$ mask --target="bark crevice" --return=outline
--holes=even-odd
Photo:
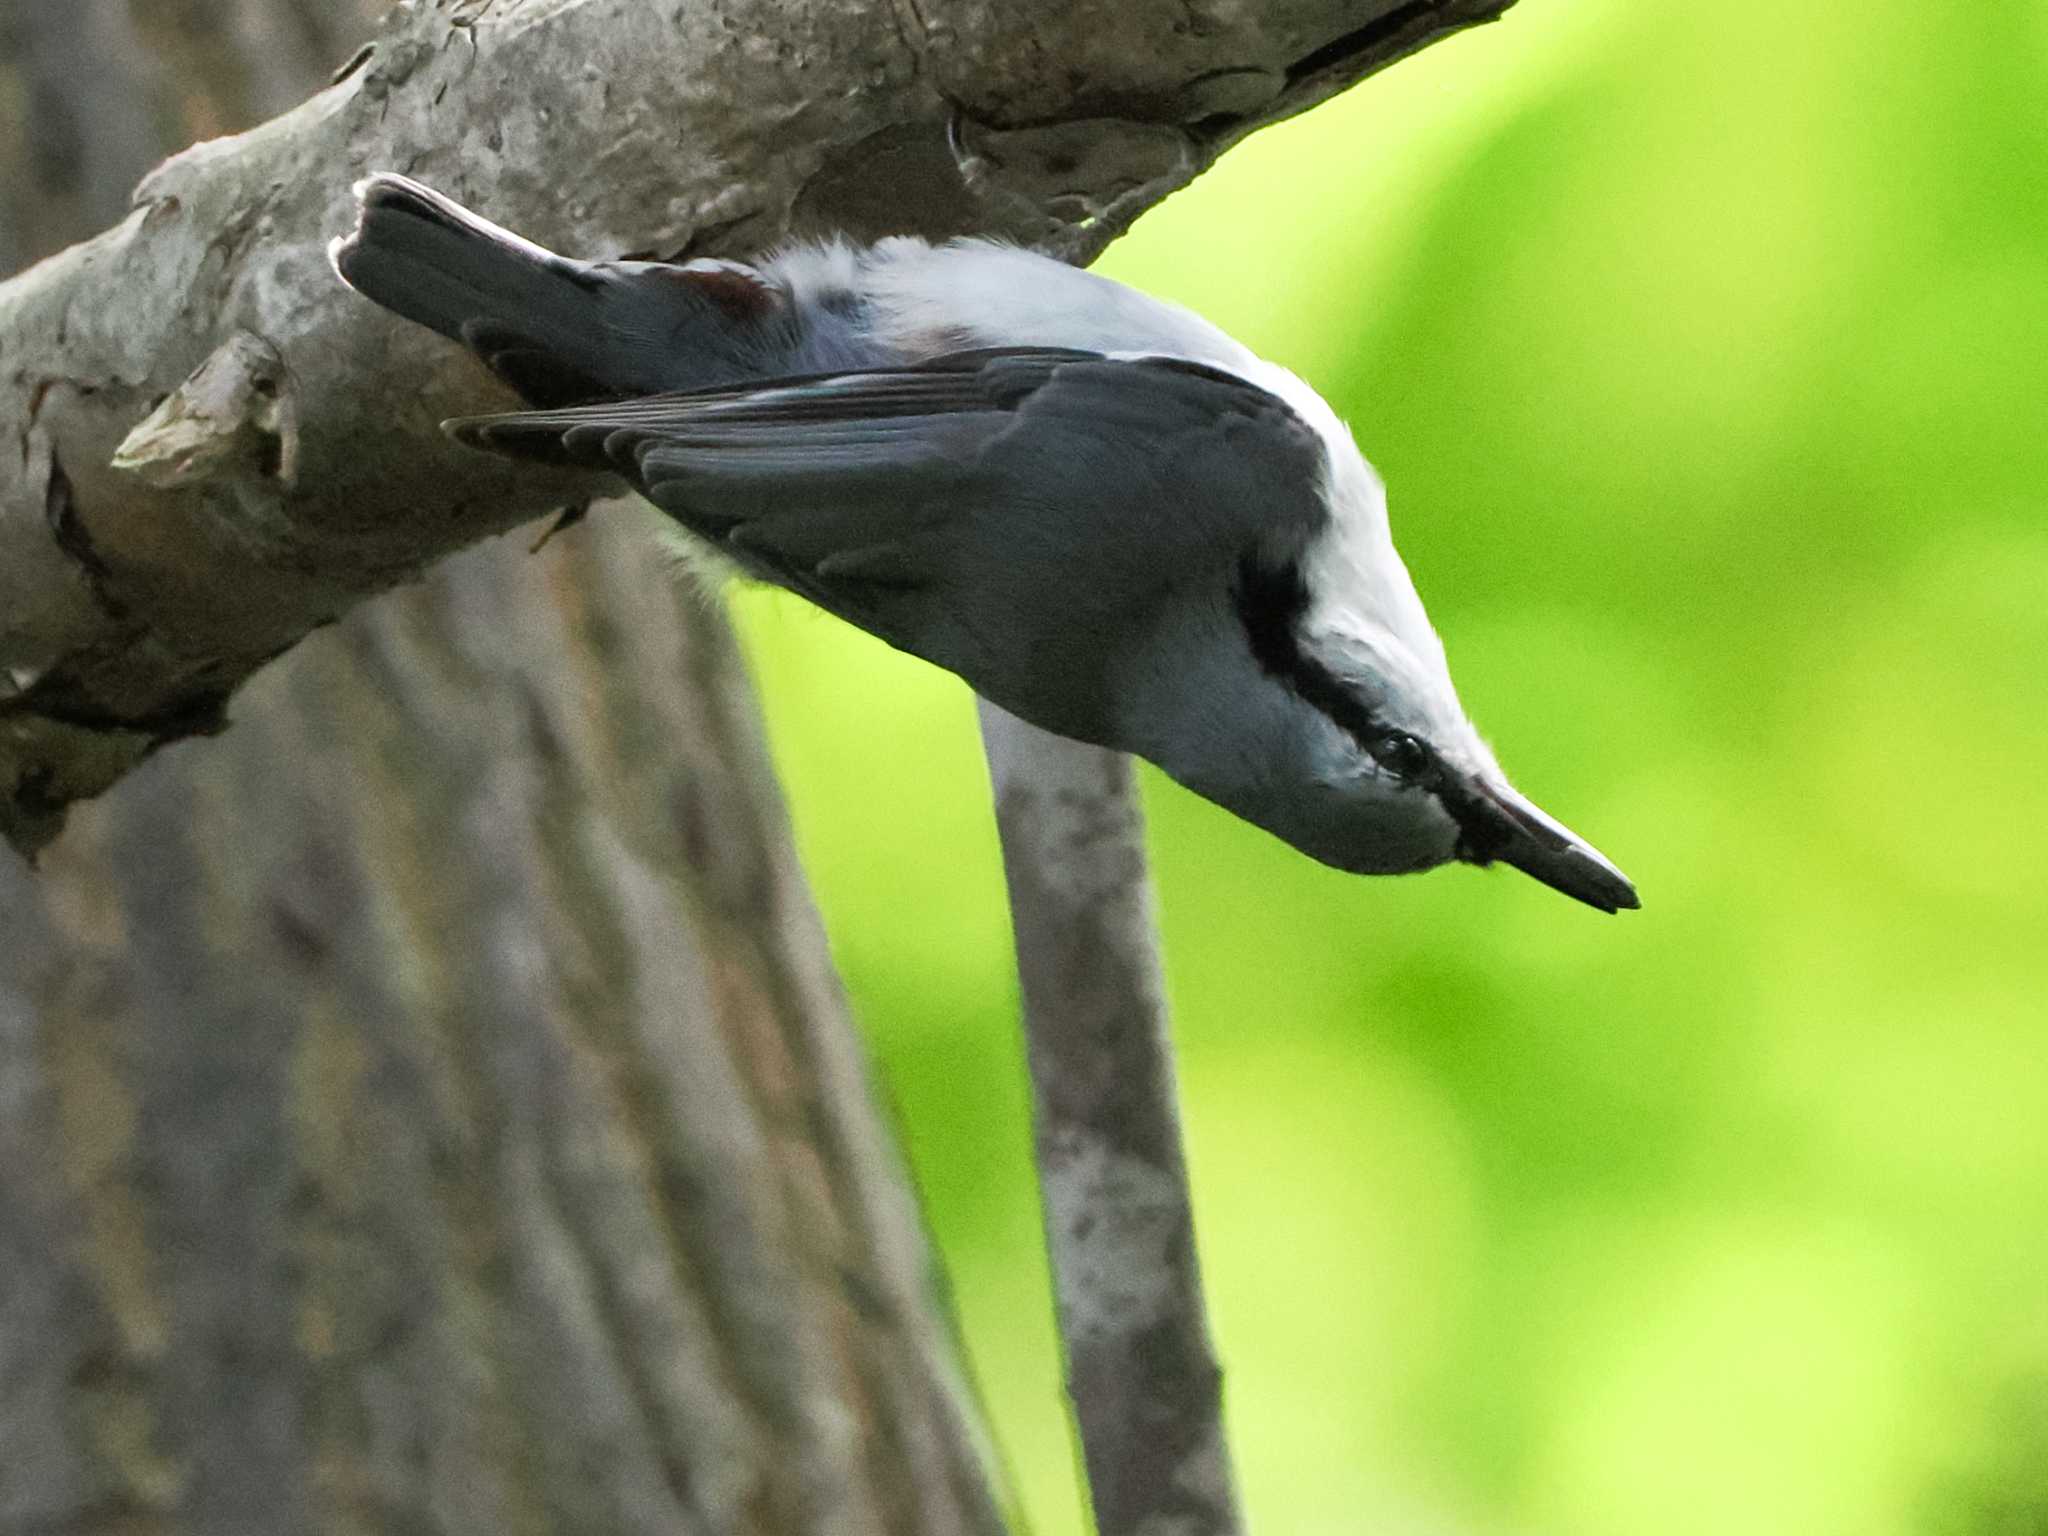
[[[745,255],[794,231],[1003,233],[1082,261],[1237,138],[1505,0],[1390,6],[1383,0],[1281,0],[1255,9],[1188,0],[724,0],[658,9],[634,0],[507,0],[401,7],[352,55],[333,0],[21,0],[30,46],[0,59],[0,87],[63,114],[62,157],[0,123],[0,260],[23,254],[11,229],[114,227],[0,286],[0,411],[20,449],[0,456],[0,831],[43,866],[0,865],[0,1528],[62,1534],[272,1531],[754,1536],[869,1529],[904,1536],[1000,1536],[1003,1505],[911,1199],[801,880],[729,633],[650,553],[640,506],[610,505],[543,547],[491,535],[591,492],[454,449],[437,423],[505,398],[461,352],[350,299],[325,268],[358,174],[409,171],[566,250]],[[995,756],[1006,841],[1036,841],[1011,863],[1043,1106],[1049,1237],[1077,1258],[1060,1299],[1103,1532],[1236,1528],[1198,1292],[1128,765],[1026,732]],[[267,112],[273,121],[187,149],[132,185],[158,135],[210,135]]]

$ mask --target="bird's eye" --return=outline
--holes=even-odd
[[[1420,779],[1429,766],[1430,756],[1418,739],[1406,733],[1392,731],[1374,744],[1372,755],[1381,766],[1396,777],[1408,780]]]

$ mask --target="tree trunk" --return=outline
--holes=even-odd
[[[120,227],[0,291],[0,827],[41,869],[0,850],[0,1536],[149,1532],[987,1533],[1003,1525],[918,1224],[801,882],[728,632],[650,553],[637,505],[610,505],[533,556],[519,534],[468,549],[416,587],[354,605],[547,505],[548,484],[448,448],[433,420],[489,401],[477,369],[343,295],[317,261],[351,166],[499,175],[492,213],[577,245],[745,252],[792,230],[987,230],[1083,258],[1234,142],[1506,0],[1275,0],[1272,5],[914,0],[415,0],[339,89],[240,144],[202,147],[154,176],[124,220],[125,189],[162,150],[275,113],[347,58],[368,0],[18,0],[0,21],[0,98],[27,105],[0,126],[0,261],[23,262],[117,219]],[[1160,1138],[1173,1131],[1127,780],[1079,748],[1066,767],[1104,780],[1076,812],[1117,832],[1096,838],[1006,785],[1005,828],[1078,859],[1107,951],[1076,968],[1056,910],[1020,916],[1034,1017],[1061,1026],[1069,970],[1102,994],[1079,1021],[1135,1019]],[[1124,1392],[1079,1390],[1112,1435],[1087,1451],[1120,1530],[1235,1528],[1179,1188],[1130,1213],[1128,1254],[1172,1268],[1174,1435],[1134,1435]],[[203,412],[217,387],[231,399],[198,464],[114,453],[160,402]]]
[[[531,559],[516,538],[457,558],[422,588],[375,604],[259,678],[225,739],[163,754],[78,820],[33,880],[13,861],[0,876],[6,980],[0,984],[0,1233],[0,1531],[949,1532],[999,1529],[926,1277],[926,1254],[790,849],[728,635],[705,606],[678,597],[619,509]]]
[[[644,509],[621,504],[532,555],[519,535],[471,550],[301,645],[239,695],[231,733],[157,754],[116,795],[81,810],[35,872],[0,854],[0,1534],[116,1532],[762,1533],[998,1531],[1002,1524],[929,1278],[930,1258],[801,881],[729,632],[649,551]],[[244,51],[251,0],[133,7],[145,52],[120,7],[34,0],[1,67],[49,108],[33,133],[4,141],[4,220],[21,259],[80,235],[176,136],[277,104]]]

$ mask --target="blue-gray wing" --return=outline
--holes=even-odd
[[[1053,728],[1089,735],[1029,696],[1051,689],[1086,714],[1086,684],[1118,648],[1134,643],[1172,595],[1224,604],[1245,560],[1282,565],[1296,556],[1327,518],[1319,493],[1325,450],[1313,431],[1277,397],[1231,374],[1172,358],[1125,360],[1051,349],[1000,349],[943,356],[928,363],[452,423],[462,441],[509,454],[613,469],[688,528],[730,552],[746,568],[797,591],[895,644],[958,672],[985,694]]]

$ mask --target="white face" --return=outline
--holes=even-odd
[[[1450,677],[1442,646],[1433,632],[1424,628],[1419,636],[1401,636],[1382,624],[1345,610],[1328,608],[1309,613],[1296,638],[1301,659],[1341,688],[1345,698],[1324,711],[1364,733],[1364,715],[1384,730],[1407,733],[1466,769],[1492,765],[1492,759],[1466,717]]]
[[[1456,857],[1462,828],[1432,786],[1467,770],[1474,737],[1447,682],[1388,633],[1360,622],[1340,632],[1301,637],[1297,690],[1318,717],[1308,728],[1309,771],[1316,790],[1306,807],[1316,825],[1288,839],[1324,862],[1360,873],[1392,873],[1432,867]]]
[[[1318,861],[1357,874],[1418,872],[1455,859],[1462,829],[1434,794],[1398,778],[1347,739],[1332,744],[1331,755],[1304,807],[1303,825],[1275,831]]]
[[[1463,715],[1446,674],[1415,655],[1391,636],[1357,626],[1341,634],[1301,640],[1303,663],[1298,688],[1328,724],[1311,735],[1315,777],[1328,793],[1314,797],[1317,824],[1306,837],[1281,833],[1318,859],[1361,873],[1386,873],[1425,868],[1457,858],[1480,864],[1503,860],[1567,895],[1609,912],[1638,905],[1629,880],[1592,847],[1539,810],[1510,786],[1493,755]]]
[[[1566,894],[1606,911],[1637,905],[1633,889],[1614,866],[1515,792],[1463,714],[1436,654],[1422,657],[1387,631],[1358,620],[1333,632],[1290,628],[1285,644],[1271,628],[1250,624],[1250,655],[1243,636],[1176,644],[1151,652],[1153,666],[1128,678],[1124,697],[1167,703],[1157,714],[1127,720],[1117,739],[1164,768],[1182,783],[1325,864],[1359,874],[1409,873],[1459,859],[1475,863],[1506,862]],[[1211,666],[1186,667],[1187,656],[1215,658]]]
[[[1239,612],[1205,632],[1198,625],[1132,657],[1132,669],[1118,677],[1117,697],[1149,706],[1120,720],[1116,740],[1150,759],[1187,786],[1325,864],[1356,873],[1390,873],[1430,868],[1456,857],[1460,828],[1438,798],[1399,771],[1408,755],[1426,772],[1435,756],[1406,746],[1409,733],[1427,738],[1431,711],[1413,709],[1400,689],[1381,690],[1313,663],[1292,628],[1285,637],[1263,631],[1248,650]]]

